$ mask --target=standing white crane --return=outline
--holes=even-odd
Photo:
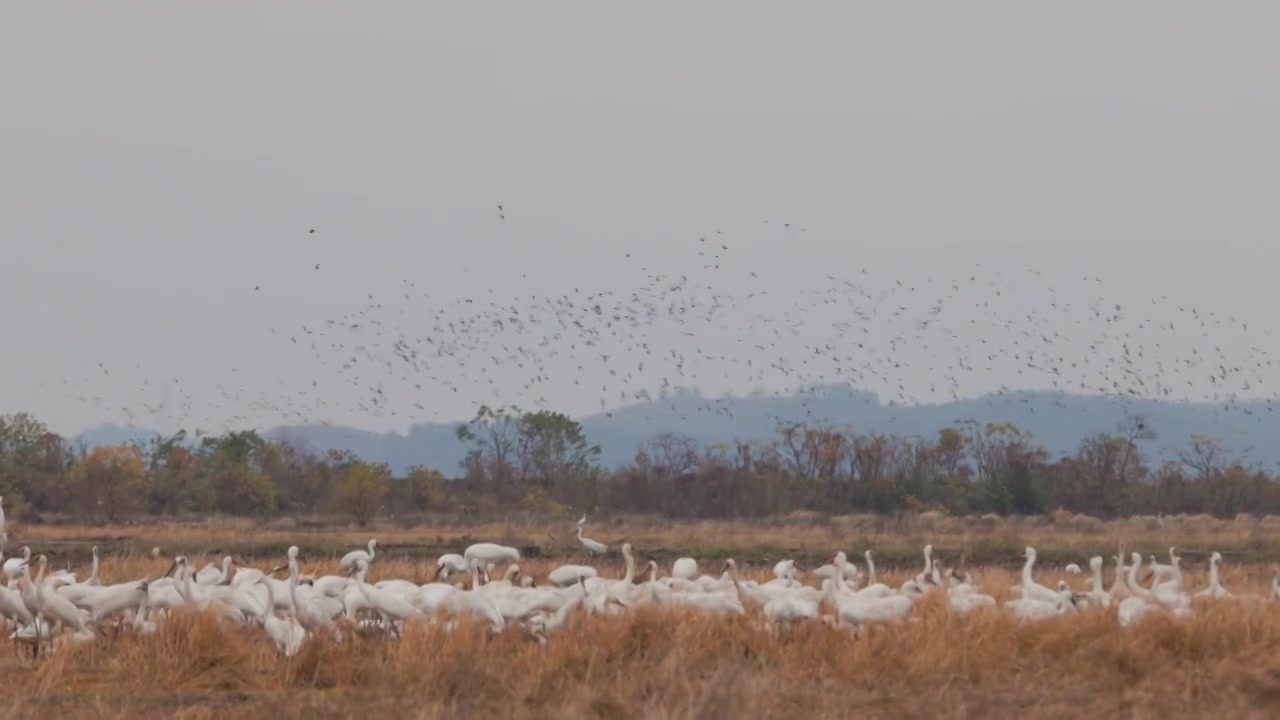
[[[368,544],[367,550],[355,550],[348,553],[340,560],[338,567],[339,571],[349,571],[355,568],[358,560],[363,560],[367,563],[372,562],[376,555],[377,539],[371,539]]]
[[[493,543],[477,543],[465,548],[463,555],[464,559],[469,563],[476,561],[483,563],[514,562],[520,560],[520,553],[518,549]]]
[[[357,560],[354,568],[350,571],[355,587],[363,595],[371,607],[390,619],[400,621],[423,618],[425,614],[399,595],[379,589],[365,582],[369,564],[362,558]]]
[[[259,620],[276,647],[278,653],[287,657],[292,656],[297,653],[306,637],[306,632],[302,625],[290,614],[283,618],[276,615],[273,609],[276,603],[273,587],[265,576],[258,578],[256,582],[265,586],[267,601],[260,606]]]
[[[577,537],[579,541],[586,550],[589,555],[602,555],[606,553],[608,549],[606,545],[595,540],[583,536],[583,529],[580,525],[577,529]]]
[[[30,573],[30,562],[24,564],[22,576],[20,578],[24,600],[34,616],[41,618],[50,625],[56,625],[62,629],[74,629],[73,639],[79,642],[90,641],[96,637],[86,624],[86,617],[75,605],[65,598],[57,594],[55,590],[44,583],[48,561],[46,556],[42,554],[38,556],[39,573],[33,582]]]

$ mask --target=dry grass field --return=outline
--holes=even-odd
[[[175,612],[151,637],[104,630],[94,642],[49,648],[36,660],[27,646],[11,642],[0,660],[8,697],[0,716],[254,718],[399,717],[626,718],[855,717],[1275,717],[1280,711],[1280,604],[1198,600],[1192,618],[1151,615],[1130,628],[1119,628],[1115,610],[1088,610],[1042,621],[1019,621],[1003,609],[980,609],[963,619],[950,612],[944,593],[934,592],[918,603],[908,621],[855,636],[820,622],[801,623],[776,635],[763,628],[753,606],[745,617],[713,617],[694,611],[642,606],[615,617],[576,615],[543,646],[518,626],[497,634],[467,621],[450,633],[437,624],[410,623],[399,640],[310,637],[296,656],[281,658],[262,630],[228,625],[206,614]],[[688,552],[703,560],[703,572],[719,573],[722,557],[734,554],[745,576],[765,580],[781,552],[828,561],[834,549],[845,548],[854,560],[866,546],[886,555],[881,580],[893,586],[921,570],[920,546],[929,541],[948,568],[964,563],[984,592],[1004,601],[1017,581],[1017,550],[1030,543],[1042,552],[1036,579],[1048,586],[1063,578],[1082,591],[1084,575],[1063,575],[1060,562],[1086,563],[1090,553],[1106,555],[1108,585],[1116,546],[1162,555],[1172,543],[1182,549],[1188,591],[1207,586],[1204,553],[1217,549],[1226,555],[1221,581],[1236,594],[1270,592],[1269,558],[1280,560],[1280,524],[1267,520],[1213,521],[1202,517],[1100,522],[1066,517],[1034,522],[925,518],[898,521],[795,517],[762,523],[667,523],[643,519],[593,520],[587,534],[612,544],[625,539],[635,544],[640,562]],[[336,555],[377,536],[388,548],[371,567],[369,581],[393,577],[427,583],[435,571],[426,551],[466,537],[545,547],[549,558],[521,560],[521,572],[541,582],[548,570],[574,555],[573,519],[484,526],[442,523],[422,529],[383,527],[362,530],[226,523],[133,525],[125,527],[17,526],[10,530],[12,549],[21,542],[51,556],[51,569],[70,565],[82,579],[88,573],[81,543],[96,542],[107,552],[101,570],[104,584],[161,575],[175,552],[192,553],[195,568],[233,551],[238,561],[264,568],[281,563],[288,543],[305,547],[303,573],[334,573]],[[621,562],[613,555],[598,564],[603,576],[621,577]],[[974,561],[988,547],[1009,556]],[[166,558],[145,554],[152,545],[163,548]]]

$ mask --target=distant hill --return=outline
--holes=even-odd
[[[703,443],[774,439],[779,420],[827,421],[850,426],[857,431],[929,436],[966,418],[984,422],[1010,422],[1030,433],[1055,456],[1074,451],[1082,437],[1115,430],[1126,418],[1142,414],[1158,437],[1143,447],[1150,459],[1173,459],[1192,434],[1208,435],[1221,441],[1231,455],[1269,466],[1280,463],[1280,414],[1267,402],[1239,403],[1226,410],[1222,404],[1182,403],[1038,392],[1017,392],[933,405],[896,406],[883,404],[875,394],[840,386],[811,389],[797,395],[708,399],[691,390],[680,390],[663,400],[641,403],[580,419],[591,442],[601,444],[604,464],[613,467],[629,461],[642,443],[663,431],[687,435]],[[298,441],[315,450],[348,449],[369,461],[386,462],[399,473],[414,465],[437,467],[449,473],[457,469],[465,450],[454,434],[457,423],[421,423],[413,426],[406,434],[372,432],[349,427],[312,425],[277,427],[264,432],[269,437]],[[92,446],[149,438],[153,432],[104,424],[71,439]]]

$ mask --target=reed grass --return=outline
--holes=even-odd
[[[311,718],[377,716],[404,718],[786,718],[1148,717],[1275,717],[1280,711],[1280,603],[1200,602],[1190,620],[1154,615],[1121,630],[1112,611],[1090,611],[1040,622],[1020,622],[1003,611],[982,609],[963,619],[949,612],[941,593],[921,601],[908,622],[855,636],[817,622],[773,634],[763,628],[755,611],[742,618],[712,617],[686,610],[642,606],[619,617],[576,617],[543,646],[517,627],[494,636],[484,627],[464,621],[452,632],[433,624],[411,624],[400,640],[311,638],[294,658],[279,658],[265,634],[190,612],[174,613],[153,637],[105,632],[92,644],[59,646],[35,660],[24,645],[0,654],[0,672],[6,680],[5,718],[55,714],[81,718]],[[128,552],[103,559],[103,582],[159,576],[171,559]],[[434,563],[391,550],[373,562],[370,580],[398,577],[425,583],[434,573]],[[1268,595],[1270,574],[1266,565],[1226,560],[1221,581],[1234,592]],[[1019,576],[1008,565],[967,564],[983,591],[1005,599]],[[1016,536],[1017,542],[1071,548],[1085,537],[1044,528]],[[165,537],[171,547],[217,545],[191,528],[162,526],[147,539]],[[905,561],[898,567],[885,566],[880,579],[893,586],[920,571],[924,560]],[[708,528],[620,526],[640,537],[664,538]],[[1083,590],[1083,579],[1050,564],[1037,571],[1038,581],[1049,586],[1062,579]],[[1205,563],[1183,551],[1189,590],[1207,586]],[[319,575],[335,572],[332,556],[306,555],[302,572]],[[558,560],[525,559],[520,569],[540,581]],[[769,562],[739,560],[744,577],[769,578]],[[268,548],[290,541],[272,531],[239,539]],[[810,530],[783,524],[774,531],[818,545]],[[948,567],[960,565],[963,542],[937,552]],[[621,576],[621,563],[613,556],[600,562],[602,574]],[[1114,548],[1123,538],[1110,535],[1089,539],[1100,547]],[[241,559],[266,570],[284,558]],[[1169,538],[1152,533],[1141,538],[1155,550]],[[334,544],[360,538],[369,532],[344,530]],[[64,539],[101,530],[57,528]],[[195,556],[196,567],[220,559],[215,553]],[[43,553],[37,532],[19,536]],[[720,561],[703,561],[703,572],[719,573]],[[694,544],[725,541],[696,533]],[[83,561],[72,565],[82,579],[89,572]],[[857,544],[844,540],[853,560]],[[842,539],[827,537],[828,551]],[[1216,539],[1241,537],[1222,531]]]

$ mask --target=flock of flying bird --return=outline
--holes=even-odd
[[[920,599],[942,592],[951,611],[962,616],[983,608],[998,608],[1029,621],[1085,612],[1113,612],[1124,627],[1153,612],[1189,617],[1199,602],[1265,602],[1261,596],[1232,594],[1219,582],[1220,553],[1211,555],[1208,587],[1192,595],[1186,588],[1178,554],[1171,547],[1168,565],[1150,560],[1147,585],[1139,578],[1142,556],[1117,554],[1113,584],[1105,586],[1100,555],[1089,561],[1088,591],[1072,590],[1064,579],[1053,589],[1034,580],[1036,550],[1027,546],[1020,584],[1012,589],[1017,597],[1000,602],[979,589],[971,575],[945,569],[925,545],[923,570],[895,587],[880,582],[872,550],[864,552],[866,575],[841,550],[830,563],[807,573],[821,581],[814,587],[800,579],[806,573],[792,559],[776,563],[772,578],[761,582],[740,577],[736,561],[727,559],[719,575],[701,574],[696,558],[678,558],[665,577],[654,560],[639,567],[630,543],[621,546],[626,572],[621,578],[606,578],[591,564],[562,565],[550,571],[543,586],[520,572],[520,550],[493,543],[478,543],[438,559],[433,579],[423,585],[403,578],[369,582],[368,573],[380,556],[376,539],[365,548],[350,551],[337,562],[335,574],[303,575],[297,546],[289,547],[283,564],[267,570],[237,566],[229,556],[196,570],[188,556],[178,555],[161,578],[105,584],[101,578],[99,552],[95,545],[90,575],[84,581],[67,571],[48,572],[48,557],[25,547],[2,563],[8,587],[0,587],[0,614],[16,626],[9,638],[32,645],[37,656],[43,643],[84,642],[108,632],[154,633],[172,611],[187,608],[209,613],[232,626],[263,630],[281,655],[293,656],[311,636],[324,635],[338,639],[351,632],[395,639],[409,622],[439,622],[451,631],[460,618],[469,617],[500,633],[512,627],[544,644],[576,614],[618,616],[645,604],[715,615],[749,615],[770,633],[798,622],[820,622],[860,634],[865,627],[907,621]],[[584,516],[578,525],[578,538],[588,555],[603,555],[609,548],[583,535]],[[1269,602],[1280,600],[1280,568],[1275,568]],[[498,580],[494,578],[498,564],[507,565]],[[1079,574],[1079,566],[1068,565],[1065,572]]]
[[[736,399],[710,397],[711,391],[797,390],[806,413],[822,400],[818,389],[841,383],[873,391],[893,405],[948,401],[985,391],[998,395],[1025,388],[1132,399],[1192,399],[1215,403],[1235,421],[1261,421],[1277,404],[1269,333],[1246,322],[1162,297],[1126,304],[1101,295],[1095,277],[1051,283],[1037,270],[1005,274],[978,269],[908,283],[864,271],[848,276],[828,275],[791,291],[769,281],[766,273],[729,264],[730,246],[716,235],[695,244],[704,266],[669,274],[638,267],[639,283],[612,282],[608,289],[568,288],[556,297],[478,288],[468,297],[435,297],[412,280],[373,289],[362,305],[339,317],[317,317],[295,329],[271,328],[271,334],[299,352],[296,371],[266,390],[235,367],[214,381],[213,397],[196,400],[200,379],[158,378],[158,370],[90,364],[93,375],[65,383],[82,400],[124,412],[131,422],[190,428],[217,414],[227,418],[225,429],[291,424],[328,425],[336,418],[391,417],[418,422],[465,397],[471,410],[482,403],[562,410],[557,398],[595,398],[602,413],[638,403],[652,419],[699,416],[711,422],[732,422]],[[691,386],[709,391],[694,404],[674,402],[673,392]],[[100,386],[101,374],[113,371],[110,391]],[[149,399],[143,406],[120,399],[121,394]]]

